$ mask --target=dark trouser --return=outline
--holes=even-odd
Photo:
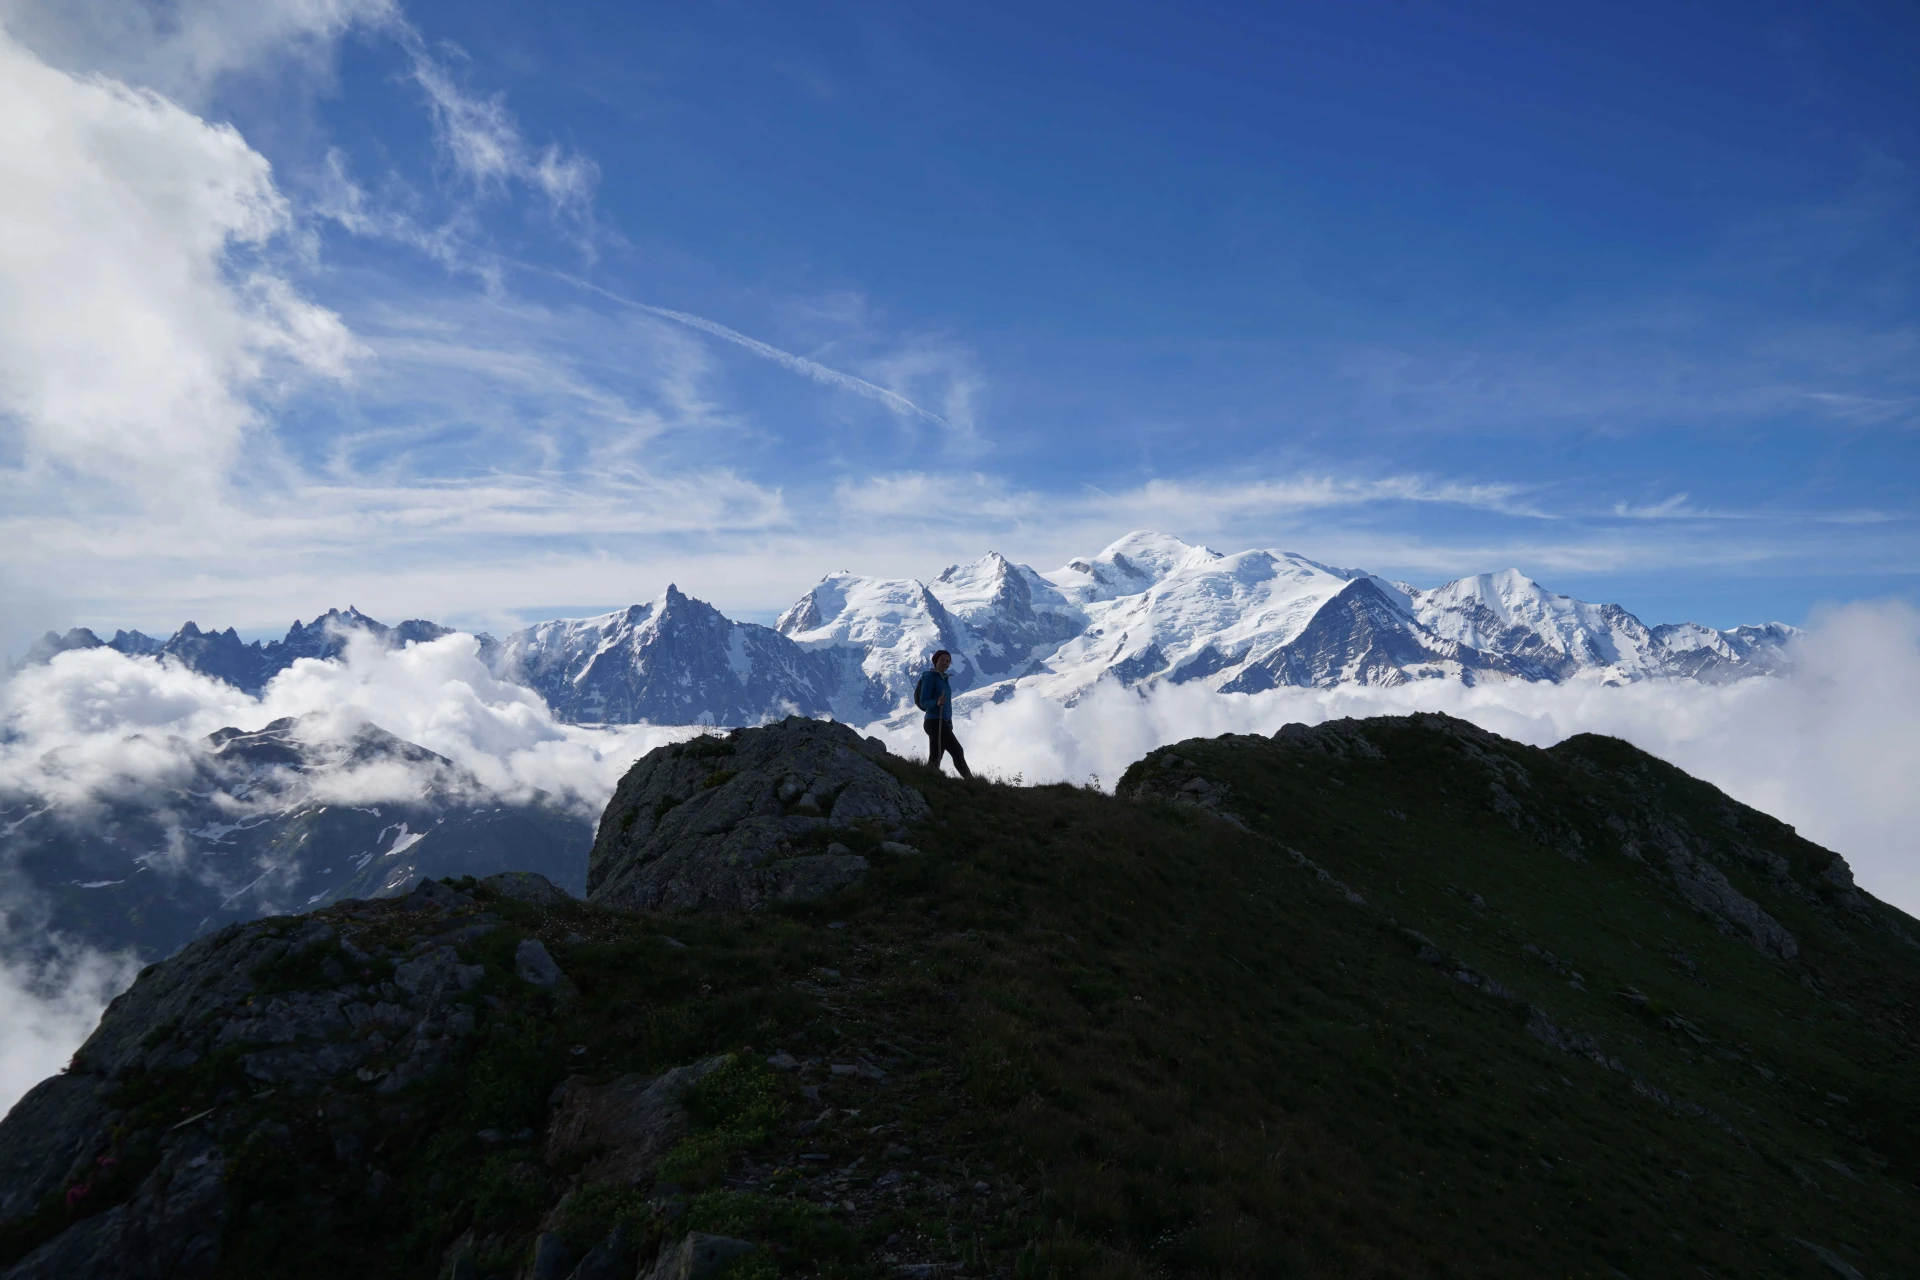
[[[962,778],[972,778],[962,746],[954,735],[952,721],[930,718],[923,723],[929,740],[929,765],[937,770],[940,766],[943,752],[951,755],[955,768]]]

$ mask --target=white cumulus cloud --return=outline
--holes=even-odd
[[[200,107],[222,78],[258,71],[284,61],[324,68],[338,39],[354,26],[383,27],[395,22],[399,11],[393,0],[0,0],[0,22],[51,62],[67,70],[103,72],[129,82],[145,85],[191,106]]]
[[[258,414],[251,398],[291,372],[344,376],[356,343],[338,316],[304,299],[268,262],[264,253],[290,229],[292,217],[266,162],[232,127],[209,122],[159,94],[96,74],[78,75],[54,68],[0,27],[0,198],[0,430],[16,436],[18,465],[7,486],[21,505],[34,505],[51,475],[119,481],[119,492],[175,502],[207,497],[230,468]]]

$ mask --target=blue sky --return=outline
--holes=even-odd
[[[1230,550],[1271,545],[1425,584],[1510,564],[1564,592],[1621,602],[1651,621],[1803,621],[1820,602],[1920,593],[1920,144],[1911,6],[1135,5],[967,6],[183,0],[176,6],[0,0],[0,26],[50,130],[0,163],[62,198],[22,214],[56,251],[18,252],[1,283],[54,309],[0,316],[8,626],[232,624],[260,632],[338,604],[493,627],[650,598],[670,580],[739,616],[767,619],[828,570],[924,575],[992,548],[1046,568],[1144,526]],[[128,226],[83,227],[108,192]],[[75,398],[96,377],[122,393]]]

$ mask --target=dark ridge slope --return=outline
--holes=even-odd
[[[1129,769],[1120,795],[957,782],[876,752],[842,729],[796,723],[661,749],[639,765],[624,800],[637,867],[683,853],[652,847],[676,825],[742,876],[823,855],[865,863],[850,885],[811,900],[733,895],[756,910],[669,915],[576,901],[531,881],[491,880],[230,928],[142,975],[75,1061],[0,1122],[0,1261],[9,1276],[694,1276],[694,1255],[741,1247],[736,1275],[1268,1276],[1905,1276],[1919,1255],[1914,1044],[1920,925],[1856,889],[1836,856],[1626,745],[1594,737],[1533,751],[1440,716],[1179,743]],[[872,766],[901,784],[892,814],[841,819],[835,770],[887,791]]]

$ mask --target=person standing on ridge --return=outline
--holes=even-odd
[[[929,765],[938,771],[943,754],[951,754],[956,770],[963,779],[972,779],[961,744],[953,735],[951,690],[947,672],[951,662],[950,652],[943,649],[934,652],[930,669],[921,676],[916,686],[914,700],[925,716],[924,727],[929,739]]]

